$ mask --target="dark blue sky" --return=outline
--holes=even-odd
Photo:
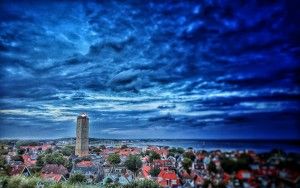
[[[87,112],[90,117],[90,133],[91,137],[110,138],[260,138],[269,139],[300,138],[299,122],[300,110],[299,100],[300,96],[299,79],[300,72],[299,57],[300,52],[299,1],[269,1],[265,0],[249,1],[207,1],[198,2],[186,1],[133,1],[121,2],[115,1],[103,3],[89,2],[29,1],[0,1],[0,8],[0,95],[0,138],[51,138],[75,136],[75,117],[81,112]]]

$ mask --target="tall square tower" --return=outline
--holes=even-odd
[[[80,157],[87,156],[89,153],[89,136],[88,138],[89,132],[89,119],[87,115],[87,114],[84,113],[77,117],[76,140],[75,155],[79,156]]]

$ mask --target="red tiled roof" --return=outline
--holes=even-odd
[[[228,183],[228,182],[230,179],[230,175],[228,173],[224,173],[223,178],[224,182],[227,183]]]
[[[183,178],[188,179],[195,180],[195,183],[199,185],[199,184],[203,184],[204,182],[203,178],[198,175],[193,171],[189,174],[185,171],[181,174]]]
[[[50,144],[46,144],[42,145],[42,150],[44,151],[52,147]]]
[[[185,171],[181,174],[183,178],[188,179],[192,179],[196,176],[198,175],[194,172],[192,172],[189,174]]]
[[[45,174],[57,174],[66,175],[68,172],[67,167],[66,169],[63,165],[51,164],[47,164],[42,168],[41,172]]]
[[[149,173],[151,169],[151,167],[149,166],[143,166],[142,169],[143,176],[147,179],[148,179],[150,175],[149,174]]]
[[[179,179],[177,177],[176,173],[173,171],[165,171],[163,170],[159,173],[157,181],[160,185],[164,187],[169,186],[172,184],[172,186],[175,186],[179,184]],[[174,182],[175,180],[175,184]]]
[[[24,164],[27,166],[32,166],[36,164],[36,160],[31,160],[31,157],[28,155],[23,155],[22,157],[24,161]]]
[[[47,149],[53,147],[49,144],[43,144],[45,145],[35,146],[20,146],[21,149],[38,150],[40,149],[44,151],[47,150]]]
[[[148,147],[148,151],[149,150],[153,151],[161,155],[168,155],[169,153],[169,151],[167,149],[155,147],[156,146],[152,146]]]
[[[197,159],[202,160],[206,157],[205,156],[204,154],[197,154],[196,157]]]
[[[161,171],[158,176],[159,177],[163,178],[164,179],[173,180],[177,180],[177,177],[175,172],[173,171]]]
[[[197,177],[195,181],[197,185],[205,183],[204,182],[204,180],[201,176],[197,175]]]
[[[14,176],[17,175],[21,175],[19,174],[23,173],[24,170],[26,166],[23,164],[21,165],[12,165],[11,168],[10,175]]]
[[[133,148],[125,148],[127,149],[123,149],[119,151],[119,155],[124,156],[134,155],[139,153],[139,151],[137,149]]]
[[[49,180],[59,182],[62,178],[63,176],[60,174],[50,174],[42,173],[41,176],[44,180]]]
[[[163,160],[157,159],[153,161],[155,165],[162,167],[165,166],[170,166],[170,164],[172,164],[171,160]]]
[[[277,176],[279,171],[277,170],[279,169],[269,167],[265,167],[265,166],[261,168],[257,171],[258,175],[262,175],[273,176]]]
[[[75,165],[78,167],[89,167],[94,166],[94,163],[91,161],[82,161],[78,163]]]

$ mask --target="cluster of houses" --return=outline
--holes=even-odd
[[[185,150],[184,153],[176,153],[171,155],[167,147],[149,146],[145,148],[131,147],[102,147],[100,152],[94,153],[90,150],[90,156],[79,158],[74,155],[64,157],[72,163],[71,169],[63,165],[53,164],[44,164],[39,172],[41,178],[47,181],[53,181],[58,182],[65,181],[73,174],[82,174],[86,177],[87,183],[99,185],[103,187],[108,183],[120,185],[125,185],[136,179],[145,179],[155,181],[162,187],[168,188],[171,187],[215,187],[215,186],[232,188],[239,187],[288,187],[295,187],[300,186],[300,169],[296,169],[285,167],[280,167],[280,164],[289,160],[287,157],[279,155],[271,155],[267,158],[262,159],[259,155],[251,151],[237,151],[229,152],[213,151],[209,152],[203,151],[194,151],[191,149]],[[8,147],[9,151],[5,158],[10,167],[9,175],[13,176],[22,174],[26,176],[31,176],[36,165],[38,156],[42,154],[47,150],[59,151],[61,149],[54,144],[43,144],[39,146],[20,146],[19,149],[25,150],[21,157],[16,158],[17,154],[17,147]],[[247,164],[247,168],[240,168],[235,171],[228,171],[224,166],[224,158],[229,159],[234,162],[238,161],[241,156],[246,156],[251,159],[251,163]],[[125,167],[125,162],[130,155],[139,155],[142,162],[142,166],[137,176]],[[108,159],[109,155],[117,153],[120,157],[120,163],[113,166],[109,163]],[[189,153],[192,157],[191,164],[189,168],[184,167],[183,162],[186,157],[185,153]],[[160,156],[152,161],[146,151],[155,152]],[[300,159],[295,161],[300,167]],[[152,173],[153,169],[156,169],[157,173]]]

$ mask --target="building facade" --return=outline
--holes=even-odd
[[[84,113],[77,117],[76,140],[75,155],[79,156],[80,157],[87,156],[89,153],[89,120],[88,116]]]

